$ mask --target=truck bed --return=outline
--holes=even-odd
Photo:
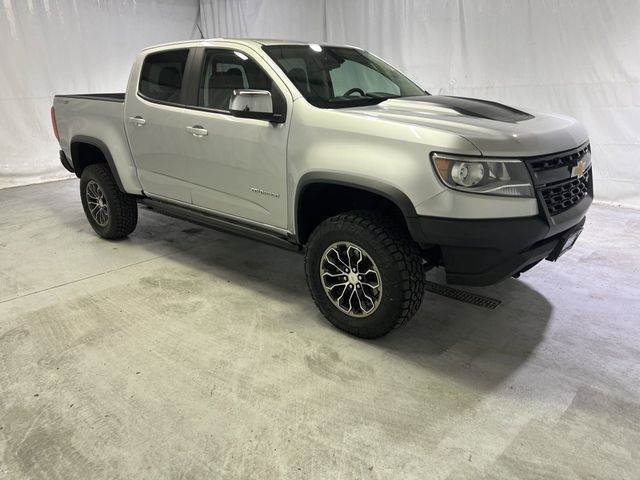
[[[125,93],[99,93],[95,94],[84,94],[62,95],[56,95],[56,97],[67,98],[89,99],[94,100],[116,102],[123,103],[125,98]]]
[[[117,172],[124,189],[130,193],[140,193],[141,189],[129,147],[124,126],[124,93],[100,93],[102,94],[68,95],[55,95],[54,100],[54,109],[59,135],[59,143],[66,157],[73,164],[74,160],[71,146],[72,142],[87,143],[101,150],[108,162],[113,162],[113,167]]]

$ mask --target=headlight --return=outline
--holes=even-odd
[[[534,197],[534,193],[529,173],[521,160],[511,159],[495,159],[479,157],[460,157],[448,154],[432,153],[431,158],[436,171],[444,184],[453,189],[465,192],[507,196]]]

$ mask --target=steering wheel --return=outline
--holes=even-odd
[[[350,89],[343,94],[343,96],[350,96],[351,94],[356,93],[356,92],[360,94],[360,96],[364,96],[366,95],[364,91],[360,88],[356,87]]]

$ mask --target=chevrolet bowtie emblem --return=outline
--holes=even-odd
[[[586,162],[582,160],[580,160],[576,165],[572,167],[571,173],[571,177],[581,177],[584,173],[586,169]]]

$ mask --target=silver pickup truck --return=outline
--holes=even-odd
[[[56,95],[51,113],[62,164],[80,178],[81,199],[88,221],[98,235],[110,240],[131,235],[137,224],[137,203],[144,203],[161,212],[304,252],[307,283],[319,309],[333,325],[365,339],[381,336],[410,319],[422,304],[425,268],[443,266],[450,284],[488,285],[525,271],[544,259],[553,261],[572,246],[582,229],[593,195],[590,146],[586,130],[575,120],[566,116],[542,114],[477,99],[431,95],[378,57],[359,48],[269,40],[214,39],[167,44],[142,50],[132,68],[126,94]]]

